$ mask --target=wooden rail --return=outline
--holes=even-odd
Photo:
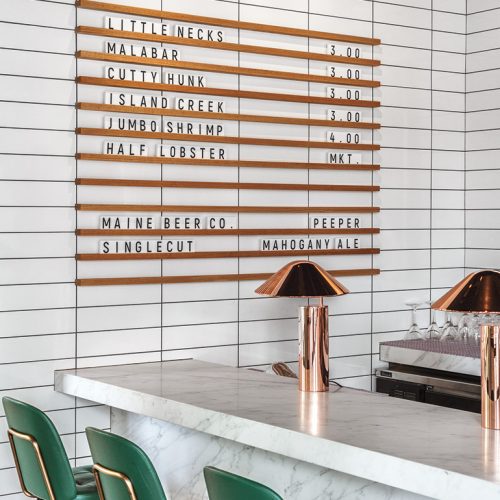
[[[307,207],[285,206],[221,206],[189,205],[152,205],[130,204],[76,204],[75,208],[80,211],[127,212],[166,212],[197,213],[208,213],[212,212],[219,213],[376,213],[380,211],[380,207],[362,206],[315,206]]]
[[[326,170],[350,170],[373,171],[380,170],[380,165],[376,164],[343,164],[290,162],[261,161],[239,160],[213,160],[191,159],[166,158],[154,156],[141,156],[115,155],[88,153],[77,153],[76,158],[80,160],[93,161],[102,161],[132,163],[159,164],[167,164],[197,166],[245,167],[246,168],[272,168]]]
[[[371,255],[380,253],[380,250],[376,248],[365,248],[361,249],[327,250],[267,251],[215,251],[193,252],[165,253],[135,253],[125,254],[121,253],[111,254],[100,254],[88,253],[76,255],[76,260],[81,261],[103,261],[126,260],[171,260],[194,259],[242,258],[278,257],[289,256],[316,256],[329,255],[333,256],[340,255]]]
[[[231,20],[218,18],[151,9],[87,0],[80,0],[76,2],[77,7],[86,9],[95,10],[162,19],[198,24],[217,26],[235,29],[300,37],[339,41],[350,43],[368,45],[380,45],[381,39],[332,33],[328,32],[295,28],[264,24]]]
[[[291,228],[262,228],[260,229],[191,229],[176,230],[148,229],[78,229],[75,231],[76,235],[85,237],[106,236],[201,236],[248,236],[271,235],[299,235],[320,234],[351,235],[380,234],[380,228],[362,228],[340,229]]]
[[[373,80],[342,78],[297,72],[291,72],[234,66],[221,65],[184,61],[164,60],[160,59],[103,53],[90,51],[77,51],[76,57],[80,59],[109,62],[142,65],[164,68],[171,68],[204,72],[247,76],[254,77],[278,79],[329,84],[370,88],[379,87],[381,82]]]
[[[79,34],[122,39],[163,43],[177,45],[246,53],[261,54],[261,55],[321,61],[336,63],[375,67],[380,65],[380,61],[372,59],[341,56],[311,52],[277,48],[272,47],[225,42],[219,42],[186,38],[175,36],[169,36],[153,34],[87,26],[78,26],[76,30]]]
[[[360,122],[350,122],[321,119],[297,118],[291,117],[260,115],[229,113],[217,113],[190,111],[182,110],[132,106],[126,106],[85,102],[79,102],[76,107],[81,110],[132,114],[157,115],[164,117],[173,117],[203,119],[217,121],[221,120],[226,121],[238,121],[279,124],[342,128],[365,129],[380,129],[380,123]]]
[[[201,275],[179,276],[143,277],[103,278],[91,278],[77,279],[75,282],[77,286],[107,286],[163,284],[197,283],[220,282],[243,281],[262,281],[269,278],[272,274],[270,273],[253,273],[251,274],[223,274]],[[380,269],[349,269],[345,270],[329,270],[328,273],[337,277],[366,276],[372,276],[380,274]]]
[[[223,136],[192,134],[175,134],[159,132],[146,132],[129,130],[91,128],[77,128],[76,133],[80,135],[107,137],[136,138],[156,140],[176,141],[185,142],[198,142],[218,144],[230,144],[253,145],[276,147],[288,147],[322,149],[337,149],[363,151],[373,151],[381,149],[379,144],[357,144],[333,142],[321,141],[297,140],[258,138]]]
[[[279,101],[318,104],[323,104],[333,106],[363,107],[370,108],[380,107],[380,101],[339,99],[334,99],[326,97],[311,96],[282,93],[277,93],[250,91],[229,89],[172,85],[162,83],[142,82],[85,76],[80,76],[76,78],[76,82],[80,84],[110,87],[150,90],[179,93],[230,97],[246,99]],[[212,113],[216,117],[216,113]]]
[[[127,187],[166,188],[203,189],[232,189],[255,190],[272,190],[295,191],[324,191],[347,192],[375,192],[380,190],[380,186],[366,185],[344,185],[281,183],[250,183],[228,182],[208,182],[186,181],[148,180],[124,179],[82,178],[78,178],[74,181],[77,185],[94,186]]]

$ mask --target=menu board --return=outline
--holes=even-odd
[[[101,126],[79,126],[76,131],[80,138],[77,161],[115,164],[113,178],[77,175],[79,214],[92,213],[93,226],[78,223],[77,234],[84,242],[76,258],[81,261],[254,258],[335,256],[335,263],[342,255],[372,255],[378,253],[372,237],[380,231],[373,223],[373,214],[379,211],[371,196],[380,188],[373,183],[373,174],[361,181],[356,172],[373,172],[381,168],[374,159],[379,146],[374,143],[374,132],[381,126],[375,122],[373,110],[381,104],[373,97],[381,83],[374,78],[374,69],[381,63],[372,56],[379,39],[216,18],[83,0],[77,6],[97,13],[95,25],[79,25],[76,31],[82,36],[76,56],[79,60],[77,86],[97,88],[100,99],[78,101],[78,111],[99,113]],[[213,273],[167,276],[102,276],[77,278],[78,286],[225,281],[264,279],[269,273]],[[145,204],[122,198],[123,188],[184,190],[183,204]],[[268,182],[275,170],[345,172],[344,179],[352,172],[352,182],[312,182],[307,175],[307,182]],[[234,204],[202,204],[197,201],[207,193],[219,190],[266,193],[258,199],[270,200],[268,204],[240,202],[240,195]],[[126,175],[129,164],[172,165],[174,176],[159,179]],[[252,175],[230,181],[215,181],[217,169],[259,169],[258,183]],[[341,276],[379,274],[373,267],[349,269],[336,265],[330,272]],[[206,241],[235,235],[246,243],[231,250]],[[241,43],[240,33],[244,31],[255,37],[272,35],[277,44]],[[269,64],[250,64],[230,56],[239,53],[269,57]],[[283,192],[296,192],[299,200],[308,192],[307,203],[276,204]],[[284,125],[306,132],[274,136],[269,131]],[[280,227],[276,222],[284,215],[296,214],[297,223]],[[102,145],[90,151],[84,137],[99,137]],[[182,177],[188,166],[201,168],[198,178]],[[332,203],[309,202],[310,193],[323,194],[318,198]],[[299,72],[291,61],[306,61],[305,70]],[[297,153],[280,157],[281,147]],[[297,102],[308,112],[301,114],[294,111]],[[241,215],[256,214],[253,224]],[[97,73],[86,74],[87,67],[100,68]],[[228,55],[214,62],[213,53]],[[210,170],[211,176],[203,176],[203,169]],[[257,220],[268,220],[259,227]],[[113,193],[108,201],[104,193]],[[352,204],[359,199],[367,203]]]

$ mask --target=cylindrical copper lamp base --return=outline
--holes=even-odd
[[[306,306],[299,309],[299,390],[309,392],[323,392],[329,390],[329,345],[328,322],[328,306]]]
[[[481,404],[482,425],[484,428],[500,430],[500,326],[494,325],[482,325],[481,330]]]

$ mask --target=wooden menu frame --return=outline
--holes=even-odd
[[[326,40],[372,47],[381,44],[380,39],[201,16],[86,0],[79,0],[77,8],[179,22],[223,27],[238,30],[310,39]],[[373,68],[381,65],[378,59],[333,55],[307,51],[229,42],[218,42],[86,26],[78,26],[76,30],[79,35],[149,42],[298,59]],[[161,83],[143,82],[79,75],[76,84],[98,86],[113,89],[130,89],[244,99],[373,109],[381,105],[376,100],[336,98],[286,93],[221,88],[191,87]],[[375,89],[381,85],[375,80],[340,78],[316,74],[273,70],[187,61],[174,61],[80,50],[76,55],[77,59],[214,73]],[[237,113],[212,113],[174,109],[145,108],[88,102],[77,102],[77,110],[194,119],[204,119],[365,130],[372,132],[380,128],[380,123],[359,121],[348,122],[322,119]],[[376,185],[290,183],[185,181],[181,180],[109,179],[78,177],[75,181],[78,186],[186,189],[232,189],[236,190],[360,192],[375,193],[381,189]],[[379,145],[371,143],[350,144],[339,142],[251,137],[212,136],[80,127],[76,129],[77,135],[165,141],[180,141],[296,148],[346,150],[374,152],[380,149]],[[185,205],[101,204],[80,203],[75,206],[78,211],[94,212],[197,213],[219,213],[376,214],[380,209],[372,204],[368,206],[231,206],[194,205],[187,200]],[[78,152],[76,160],[87,161],[188,166],[319,170],[378,171],[381,165],[370,163],[333,163],[280,161],[187,159]],[[123,230],[79,228],[75,231],[78,237],[216,236],[341,235],[377,235],[381,230],[375,227],[326,229],[306,228],[280,228],[177,230]],[[239,250],[231,251],[201,251],[172,254],[104,254],[79,253],[76,260],[85,261],[242,258],[329,255],[376,255],[380,250],[375,247],[342,250],[288,251]],[[193,283],[256,280],[267,279],[268,273],[208,275],[77,279],[76,284],[80,286]],[[380,270],[372,268],[331,270],[334,276],[376,276]]]

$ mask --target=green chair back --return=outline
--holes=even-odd
[[[214,467],[205,467],[204,472],[205,480],[209,497],[210,500],[284,500],[279,495],[269,488],[259,483]]]
[[[86,432],[97,476],[98,488],[100,483],[102,497],[107,500],[128,500],[132,499],[143,500],[167,500],[160,481],[153,465],[143,450],[131,441],[112,433],[89,427]],[[132,486],[135,497],[131,495],[130,491],[127,487],[127,479]]]
[[[7,420],[9,430],[13,431],[9,436],[13,450],[17,468],[23,490],[31,495],[43,500],[73,500],[77,495],[77,490],[67,455],[58,433],[54,425],[44,412],[26,403],[5,396],[2,400]],[[44,473],[43,466],[45,466],[47,477],[50,487],[48,488],[44,479]],[[39,462],[36,451],[37,446],[43,461],[43,465]],[[30,437],[24,440],[18,433]],[[52,495],[48,489],[52,488]],[[32,441],[36,442],[35,446]]]

